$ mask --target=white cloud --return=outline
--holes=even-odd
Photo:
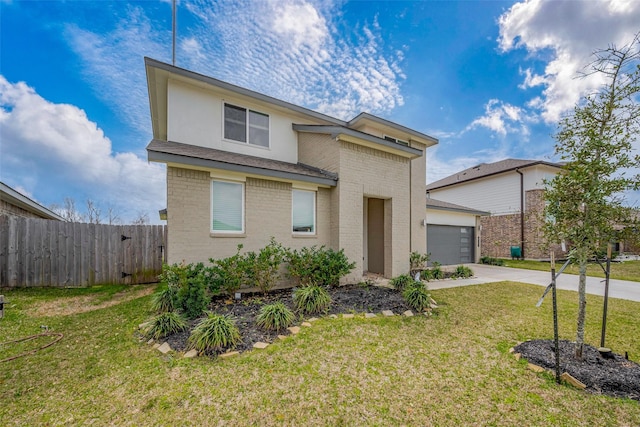
[[[87,198],[114,204],[125,217],[134,215],[139,211],[152,211],[165,206],[164,177],[164,167],[148,163],[132,153],[113,153],[110,141],[99,127],[87,117],[84,111],[73,105],[52,103],[43,98],[24,82],[10,83],[0,74],[0,127],[2,131],[2,172],[4,177],[23,177],[23,170],[31,170],[29,177],[15,183],[16,188],[20,188],[27,194],[43,194],[42,188],[47,188],[51,201],[60,201],[71,192],[85,194]],[[50,194],[58,190],[60,194]]]
[[[541,100],[538,104],[543,118],[547,123],[556,123],[563,114],[572,109],[581,96],[597,87],[603,82],[598,74],[582,79],[576,79],[577,75],[590,60],[591,53],[597,49],[605,48],[611,44],[621,46],[631,41],[635,33],[640,30],[640,2],[631,0],[574,1],[568,0],[549,1],[529,0],[515,4],[499,18],[500,36],[498,41],[501,50],[505,52],[521,48],[529,52],[531,58],[546,58],[551,55],[542,74],[536,74],[527,68],[521,88],[528,88],[540,85],[544,87]]]
[[[496,99],[491,99],[485,106],[485,114],[475,119],[464,131],[468,131],[480,127],[484,127],[498,134],[503,137],[510,133],[520,132],[524,129],[527,135],[529,131],[522,122],[528,120],[524,111],[522,108],[500,101]]]
[[[154,27],[141,9],[131,8],[125,20],[121,20],[112,31],[99,34],[74,24],[67,25],[65,33],[68,43],[81,60],[83,74],[92,85],[97,96],[110,106],[123,123],[127,123],[141,135],[151,135],[146,81],[143,57],[147,56],[171,61],[171,27],[160,30]],[[185,39],[185,48],[193,55],[195,46]]]
[[[198,24],[189,28],[189,37],[199,41],[202,55],[192,55],[185,50],[180,52],[178,64],[184,67],[344,119],[350,119],[363,110],[380,115],[404,103],[399,84],[405,78],[399,66],[403,56],[395,49],[385,50],[377,21],[349,29],[352,33],[345,37],[339,37],[337,27],[340,14],[335,3],[298,0],[269,1],[251,0],[216,3],[214,7],[207,2],[192,0],[185,5],[198,20]]]

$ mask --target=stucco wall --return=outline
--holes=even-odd
[[[293,163],[298,162],[298,149],[296,133],[292,129],[292,123],[301,121],[285,115],[278,110],[244,100],[227,96],[223,97],[212,89],[206,89],[171,80],[168,84],[167,106],[168,110],[167,135],[169,141],[177,142],[283,161]],[[225,102],[269,115],[270,121],[270,148],[265,148],[224,139],[223,126],[224,121],[223,106]]]

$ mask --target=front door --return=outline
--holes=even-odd
[[[384,274],[384,199],[379,199],[369,198],[367,205],[367,249],[368,271],[373,273]]]

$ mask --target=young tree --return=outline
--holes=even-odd
[[[584,327],[586,312],[586,270],[588,260],[607,243],[620,236],[620,225],[631,223],[630,210],[623,205],[625,191],[640,189],[640,155],[634,153],[633,144],[640,134],[640,105],[637,100],[640,95],[640,34],[631,43],[621,48],[614,46],[596,52],[585,76],[591,75],[604,81],[599,90],[584,97],[569,115],[561,120],[556,138],[555,151],[566,164],[562,172],[548,183],[545,197],[547,202],[546,215],[550,219],[544,228],[549,242],[567,241],[571,246],[570,257],[579,267],[579,305],[576,338],[576,357],[581,359],[584,342]]]
[[[84,216],[76,207],[75,200],[69,196],[64,199],[64,205],[60,206],[57,204],[51,204],[50,209],[59,215],[67,221],[72,222],[84,222]]]
[[[99,206],[91,199],[86,199],[87,213],[87,222],[94,224],[101,224],[102,222],[101,214],[101,210]]]
[[[147,225],[150,223],[150,219],[148,213],[141,211],[139,211],[136,217],[132,220],[132,224],[135,225]]]

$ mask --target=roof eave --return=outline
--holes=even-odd
[[[55,220],[64,221],[66,220],[54,212],[48,209],[13,189],[5,184],[0,182],[0,193],[2,193],[2,199],[29,212],[38,215],[44,219],[48,219]]]
[[[410,128],[390,121],[365,112],[362,112],[346,124],[350,128],[356,125],[361,121],[370,121],[390,127],[413,136],[421,140],[420,143],[424,143],[427,147],[435,145],[439,143],[438,139]]]
[[[295,173],[244,165],[194,157],[162,152],[147,148],[149,162],[150,161],[161,163],[172,163],[195,167],[210,169],[215,169],[268,177],[282,180],[306,182],[331,187],[337,186],[337,179],[316,177]]]
[[[149,70],[154,69],[161,70],[171,74],[210,85],[232,93],[283,108],[322,122],[328,122],[337,125],[346,126],[347,122],[303,107],[235,85],[201,74],[165,63],[151,58],[144,57],[146,69],[149,76]]]
[[[293,124],[293,130],[301,132],[329,134],[334,138],[339,138],[342,136],[346,136],[366,141],[370,143],[379,145],[389,150],[401,152],[403,157],[419,157],[423,155],[423,150],[399,144],[358,131],[348,128],[340,126],[305,125],[305,124]]]

